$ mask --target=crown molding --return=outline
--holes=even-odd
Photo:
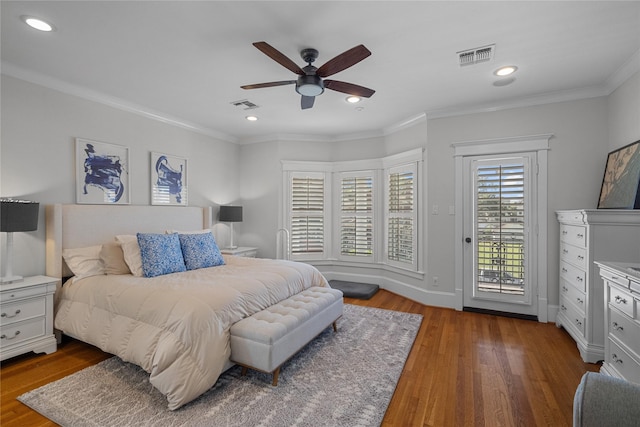
[[[208,136],[224,141],[233,143],[237,143],[238,139],[230,135],[189,122],[142,106],[83,87],[71,84],[55,78],[39,73],[31,71],[4,61],[1,64],[1,72],[2,74],[81,98],[134,114]]]
[[[625,63],[608,78],[606,79],[605,84],[610,94],[618,88],[632,76],[636,73],[640,71],[640,49],[629,58],[629,60]]]

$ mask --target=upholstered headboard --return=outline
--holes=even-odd
[[[98,245],[113,241],[116,235],[123,234],[134,234],[138,232],[151,233],[163,233],[168,229],[181,230],[193,230],[211,228],[212,222],[211,207],[189,207],[149,206],[119,205],[68,205],[56,204],[46,206],[45,210],[46,218],[46,275],[53,277],[60,278],[71,275],[62,259],[62,250],[66,248],[77,248]]]

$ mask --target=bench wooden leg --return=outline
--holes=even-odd
[[[241,370],[241,376],[246,376],[247,372],[248,372],[248,368],[245,366],[243,366]]]
[[[332,323],[334,332],[337,332],[337,321],[335,321]]]
[[[278,367],[273,373],[273,377],[272,384],[273,386],[277,386],[279,377],[280,369],[280,367]]]

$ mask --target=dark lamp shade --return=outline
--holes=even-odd
[[[5,232],[20,232],[33,231],[37,230],[39,207],[39,203],[35,202],[20,200],[12,200],[2,199],[0,209],[0,231]]]
[[[242,206],[220,206],[219,221],[224,222],[242,222],[243,218],[242,210]]]

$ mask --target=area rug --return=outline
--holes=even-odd
[[[234,367],[225,372],[211,389],[197,399],[175,411],[168,410],[166,399],[149,383],[148,374],[136,366],[115,357],[22,395],[17,399],[62,426],[242,426],[380,426],[422,321],[422,315],[345,304],[343,317],[338,321],[338,333],[329,328],[282,366],[278,387],[271,386],[271,376],[250,370],[246,376],[240,376],[240,367]]]

